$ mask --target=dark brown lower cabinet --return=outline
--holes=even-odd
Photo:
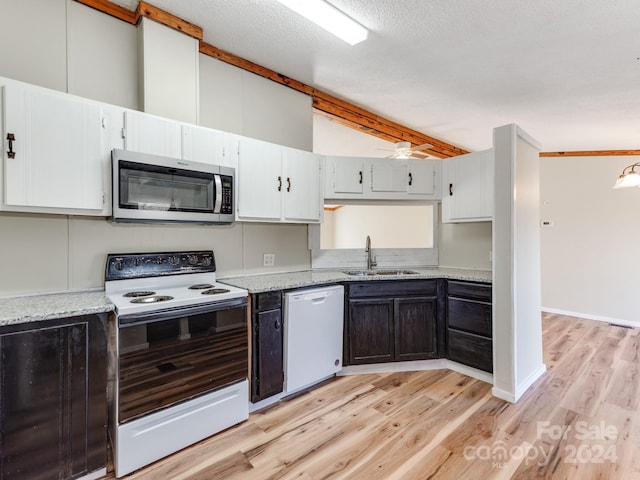
[[[106,329],[106,314],[98,314],[5,327],[0,328],[0,480],[67,479],[76,478],[106,467],[106,423],[107,417],[106,394],[107,360]]]
[[[282,303],[282,292],[277,291],[252,295],[252,357],[251,380],[251,402],[257,402],[283,391],[284,379],[283,348]]]
[[[493,372],[492,337],[492,286],[487,284],[457,281],[449,280],[447,284],[447,357],[452,360],[488,372]]]
[[[437,280],[353,282],[347,285],[348,298],[346,304],[344,355],[343,364],[349,365],[439,358],[439,317]]]

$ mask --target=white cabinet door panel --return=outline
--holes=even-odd
[[[3,139],[11,132],[15,137],[13,144],[16,158],[8,158],[5,148],[4,195],[4,204],[8,206],[19,206],[67,209],[103,210],[103,168],[104,162],[101,139],[101,111],[98,104],[87,102],[55,92],[51,93],[42,90],[10,85],[5,85],[3,89],[5,123]]]
[[[371,192],[406,192],[408,187],[408,168],[405,162],[400,163],[397,160],[389,159],[372,160],[371,169],[372,178],[371,183]]]
[[[282,190],[284,186],[284,180],[282,176],[282,146],[260,141],[243,138],[239,142],[238,175],[238,219],[253,219],[280,220],[282,213]]]
[[[290,149],[285,149],[283,153],[283,162],[284,216],[284,220],[316,222],[320,221],[322,213],[322,199],[320,183],[320,167],[321,161],[318,155],[305,151]]]
[[[327,169],[327,173],[333,177],[329,183],[333,186],[332,190],[336,193],[348,193],[363,194],[364,175],[364,159],[356,157],[332,157],[333,169]]]
[[[486,150],[451,158],[444,161],[442,209],[442,222],[488,221],[492,219],[493,213],[493,150]]]
[[[435,167],[432,161],[428,160],[412,160],[409,164],[408,194],[413,194],[430,195],[435,193]]]
[[[125,149],[127,150],[174,158],[181,158],[181,124],[175,121],[131,110],[127,110],[125,114]]]

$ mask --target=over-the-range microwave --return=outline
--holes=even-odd
[[[231,224],[234,220],[234,181],[235,169],[226,167],[122,150],[114,149],[112,153],[112,198],[113,208],[111,220],[117,222],[189,223],[210,224]]]

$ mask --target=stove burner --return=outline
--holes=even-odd
[[[163,295],[153,295],[155,296],[150,296],[138,298],[134,298],[131,302],[132,303],[153,303],[165,301],[170,300],[172,300],[174,297]]]
[[[213,288],[211,289],[205,290],[200,294],[207,295],[212,295],[219,294],[228,293],[230,290],[222,288]]]
[[[202,290],[212,288],[215,286],[211,284],[206,283],[208,284],[195,284],[188,287],[189,289],[196,290]]]
[[[122,296],[130,298],[131,297],[137,298],[135,297],[143,297],[148,296],[155,295],[156,292],[150,291],[134,291],[126,293]]]

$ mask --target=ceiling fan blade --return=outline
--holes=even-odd
[[[422,159],[431,157],[429,156],[431,155],[421,152],[419,152],[413,151],[411,154],[412,157]]]
[[[433,146],[432,144],[424,143],[426,144],[419,145],[415,147],[412,148],[413,151],[417,151],[428,150],[432,148]]]

